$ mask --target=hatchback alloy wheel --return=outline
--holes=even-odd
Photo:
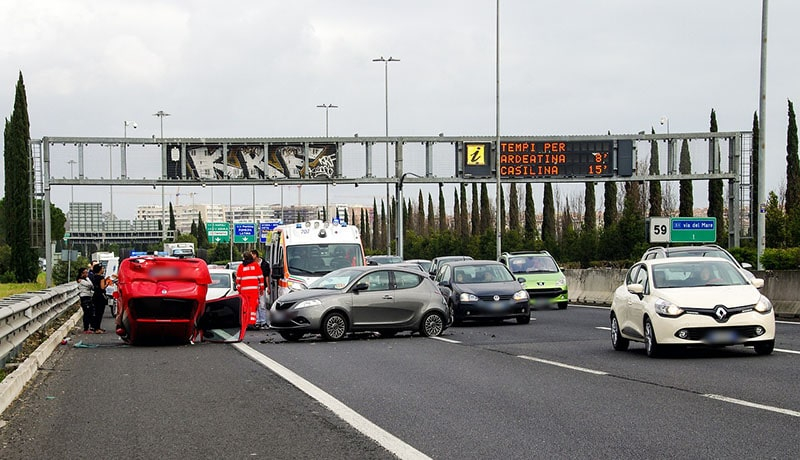
[[[334,312],[326,316],[322,324],[321,334],[325,340],[334,341],[340,340],[346,335],[347,329],[347,322],[345,318],[341,313]]]
[[[629,345],[629,340],[621,336],[618,321],[615,315],[612,315],[611,320],[611,335],[612,345],[615,350],[619,351],[623,351],[628,349]]]
[[[654,357],[658,356],[660,350],[660,346],[658,345],[651,321],[649,319],[645,319],[644,327],[645,337],[645,341],[646,353],[648,357]]]
[[[430,313],[424,317],[421,325],[420,332],[424,337],[440,336],[444,329],[444,321],[441,315],[434,313]]]

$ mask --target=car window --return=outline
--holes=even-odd
[[[389,271],[383,270],[370,273],[360,280],[360,282],[365,282],[369,285],[367,291],[377,291],[388,290],[390,286],[389,279]]]
[[[419,285],[422,281],[422,277],[409,273],[398,271],[397,270],[394,274],[396,286],[396,289],[406,289],[415,287]]]
[[[212,283],[208,286],[211,288],[230,288],[230,276],[225,273],[211,273],[211,277]]]
[[[641,265],[636,265],[632,267],[631,267],[626,275],[625,284],[634,284],[636,283],[635,279],[638,272],[641,268]]]
[[[445,281],[450,279],[450,274],[451,268],[450,266],[446,266],[441,268],[436,275],[436,281],[438,282]]]

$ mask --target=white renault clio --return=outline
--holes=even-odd
[[[610,315],[612,345],[615,350],[627,350],[630,341],[644,342],[647,356],[657,356],[667,345],[686,346],[722,346],[737,345],[752,346],[758,355],[767,355],[773,351],[775,336],[775,317],[771,302],[757,290],[763,286],[764,280],[757,278],[747,281],[738,268],[723,258],[689,257],[647,260],[636,263],[627,273],[624,283],[614,293]]]

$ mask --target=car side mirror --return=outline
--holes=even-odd
[[[439,286],[442,286],[450,288],[451,286],[451,285],[450,281],[446,280],[443,280],[438,283]]]
[[[637,284],[631,284],[627,286],[627,289],[629,293],[637,295],[641,297],[643,295],[644,291],[644,286],[641,284],[635,283]]]
[[[518,281],[521,285],[525,285],[526,281],[525,279],[526,278],[520,277],[517,279]]]
[[[753,278],[750,280],[751,286],[752,284],[755,288],[760,289],[764,286],[764,279],[760,278]]]
[[[744,262],[742,263],[741,264],[742,268],[747,269],[749,269],[748,270],[752,268],[752,265],[750,263]]]
[[[365,282],[361,282],[356,284],[356,285],[352,287],[351,292],[356,293],[360,292],[361,291],[365,291],[369,289],[369,284]]]

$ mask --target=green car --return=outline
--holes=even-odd
[[[503,253],[500,259],[517,278],[525,279],[525,289],[529,294],[531,307],[558,305],[558,309],[566,309],[568,304],[568,289],[565,275],[551,255],[546,251],[531,251],[527,252],[521,252]]]

